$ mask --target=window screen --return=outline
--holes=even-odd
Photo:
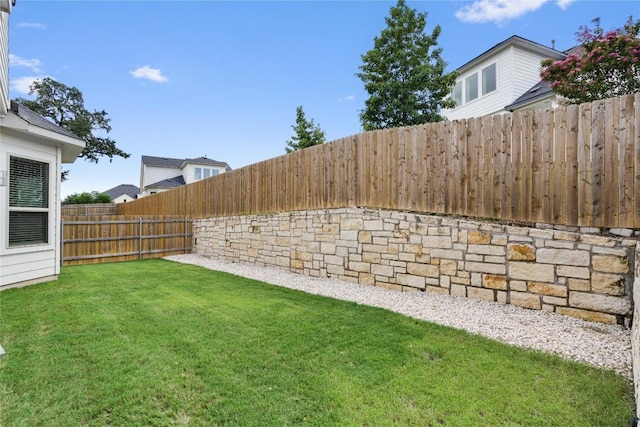
[[[35,244],[48,243],[49,190],[49,164],[33,160],[11,156],[9,170],[9,247]]]

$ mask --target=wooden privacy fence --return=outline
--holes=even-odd
[[[75,216],[64,218],[62,222],[62,265],[72,265],[133,260],[149,258],[155,258],[182,253],[189,253],[191,250],[192,222],[184,217],[158,216],[101,216],[97,217]]]
[[[145,213],[183,215],[193,218],[356,206],[568,225],[640,228],[640,93],[617,98],[547,110],[528,111],[409,127],[366,132],[254,164],[173,190],[119,205],[120,214],[138,214]]]
[[[61,205],[61,214],[64,218],[64,216],[93,215],[118,215],[118,208],[117,204],[113,203],[105,203],[103,204],[79,204]]]

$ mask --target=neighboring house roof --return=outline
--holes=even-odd
[[[146,186],[146,188],[173,188],[185,185],[186,183],[183,176],[181,175],[168,179],[162,180],[152,184]]]
[[[545,80],[541,80],[529,90],[519,97],[511,104],[504,107],[505,111],[513,111],[518,108],[531,103],[536,102],[542,99],[552,95],[551,83]]]
[[[461,66],[456,70],[460,73],[464,72],[465,70],[474,66],[481,61],[487,56],[491,55],[511,45],[514,45],[524,49],[530,50],[542,55],[548,56],[551,58],[563,59],[566,55],[565,53],[532,41],[516,35],[514,35],[495,45],[489,49]]]
[[[198,164],[225,167],[226,171],[230,171],[231,169],[227,163],[205,157],[201,157],[190,159],[182,159],[150,156],[142,155],[142,164],[144,165],[160,167],[166,167],[183,169],[188,164]]]
[[[144,165],[164,167],[180,168],[181,165],[184,160],[182,159],[149,156],[143,155],[142,158],[142,164]]]
[[[59,126],[15,101],[11,101],[11,110],[19,117],[28,123],[34,126],[67,136],[76,139],[80,139],[75,134]]]
[[[135,198],[139,193],[139,189],[137,186],[128,184],[122,184],[103,192],[109,195],[113,200],[120,196],[125,194],[131,196],[129,197]]]
[[[185,159],[179,167],[184,168],[188,164],[198,164],[205,165],[218,166],[225,167],[226,172],[231,170],[229,165],[225,162],[218,161],[213,159],[210,159],[206,157],[198,157],[200,158],[189,159]]]

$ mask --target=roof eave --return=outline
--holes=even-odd
[[[62,163],[73,163],[83,151],[85,147],[85,142],[78,138],[74,138],[36,126],[30,124],[16,115],[13,111],[9,111],[6,116],[0,118],[0,127],[15,132],[16,134],[25,135],[36,140],[40,143],[60,147],[62,152]]]
[[[454,70],[459,73],[463,73],[467,70],[475,66],[486,59],[511,46],[517,46],[524,49],[536,52],[542,56],[549,57],[555,59],[562,59],[568,56],[564,53],[523,38],[518,36],[511,36],[511,37],[495,45],[486,51]]]

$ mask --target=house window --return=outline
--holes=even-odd
[[[9,247],[13,247],[38,244],[46,244],[49,240],[49,232],[48,228],[49,220],[49,164],[19,157],[10,156],[9,177]]]
[[[482,70],[482,95],[485,95],[491,92],[496,90],[496,65],[495,63],[487,67]]]
[[[454,87],[453,90],[452,96],[456,104],[456,106],[461,106],[462,104],[462,81],[458,81]]]
[[[215,176],[219,174],[219,171],[216,169],[212,169],[211,171],[211,175],[214,176]]]
[[[200,168],[195,168],[195,180],[198,180],[202,179],[202,169]]]
[[[205,179],[210,177],[211,175],[211,170],[207,168],[205,168],[204,171],[204,177]]]
[[[475,73],[465,79],[465,102],[469,102],[478,98],[478,75],[479,74]]]

